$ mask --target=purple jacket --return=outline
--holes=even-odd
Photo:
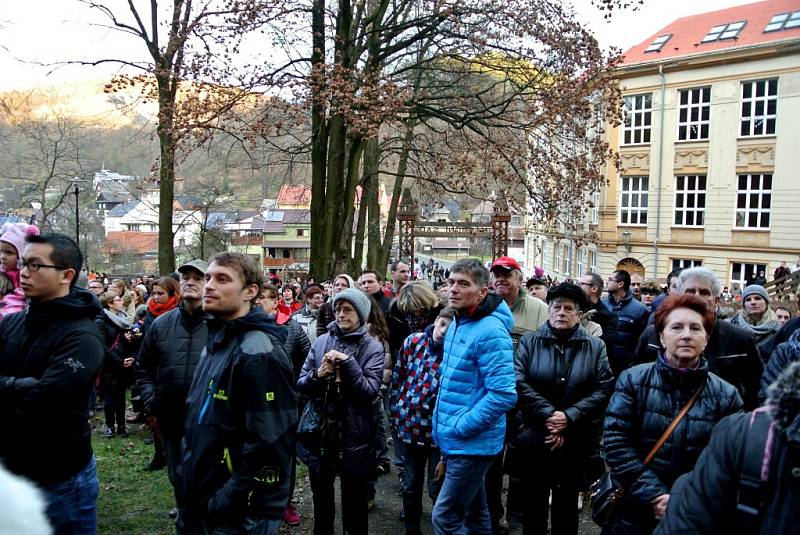
[[[314,403],[318,410],[340,418],[342,426],[342,475],[370,475],[374,470],[376,461],[374,443],[377,426],[374,415],[373,402],[380,394],[384,364],[384,346],[375,338],[368,334],[366,325],[350,333],[343,333],[335,323],[330,323],[328,331],[316,340],[303,366],[298,383],[298,391],[308,398],[310,403]],[[332,349],[351,356],[340,367],[341,382],[337,391],[334,378],[320,379],[316,375],[325,354]],[[299,458],[313,470],[318,471],[327,465],[327,461],[317,454],[298,445]]]

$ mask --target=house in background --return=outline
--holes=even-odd
[[[727,284],[743,284],[752,273],[764,271],[769,279],[781,261],[791,262],[798,253],[797,225],[800,202],[800,153],[797,149],[800,128],[800,4],[795,0],[767,0],[676,20],[625,53],[623,63],[616,71],[628,112],[624,124],[609,130],[609,142],[621,155],[622,171],[608,170],[609,185],[602,191],[599,227],[600,273],[609,273],[617,267],[663,280],[672,268],[704,265],[717,272]]]

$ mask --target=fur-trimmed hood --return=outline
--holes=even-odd
[[[768,388],[768,403],[777,429],[785,433],[788,440],[800,444],[800,361],[795,361],[786,368]],[[797,331],[787,343],[800,343],[800,331]]]

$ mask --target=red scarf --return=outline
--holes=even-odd
[[[148,309],[150,313],[157,317],[177,307],[179,297],[178,293],[168,298],[166,303],[161,304],[156,302],[152,297],[148,302]]]

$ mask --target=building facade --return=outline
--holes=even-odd
[[[627,108],[625,123],[609,130],[610,143],[621,153],[622,171],[608,170],[608,184],[601,193],[599,216],[599,272],[608,273],[619,267],[663,280],[672,268],[703,265],[717,272],[726,284],[743,284],[752,275],[763,271],[769,280],[782,260],[792,265],[800,247],[798,236],[800,197],[800,48],[800,4],[795,0],[770,0],[676,20],[627,53],[617,73]]]

